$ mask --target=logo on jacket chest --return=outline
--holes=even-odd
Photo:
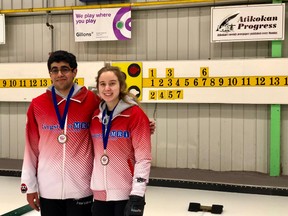
[[[109,138],[130,138],[130,134],[129,131],[123,130],[112,130],[109,134]],[[91,137],[96,138],[102,138],[102,133],[96,133],[91,135],[93,136]]]
[[[88,122],[73,122],[75,123],[68,124],[67,127],[69,129],[78,131],[79,130],[84,130],[89,129],[90,123]],[[59,124],[54,125],[42,124],[42,129],[45,130],[59,130],[60,128]]]
[[[90,124],[86,122],[74,122],[73,127],[73,129],[88,129]]]

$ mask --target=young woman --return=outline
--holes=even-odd
[[[126,86],[125,77],[118,67],[113,67],[109,66],[102,68],[98,73],[97,80],[97,90],[99,95],[102,100],[99,106],[99,110],[95,111],[91,122],[90,129],[93,142],[95,155],[94,159],[91,186],[94,197],[92,212],[93,216],[122,216],[143,215],[144,205],[145,205],[144,196],[149,177],[151,164],[151,135],[148,118],[141,108],[139,107],[136,99],[126,91]]]

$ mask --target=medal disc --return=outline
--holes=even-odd
[[[109,116],[105,115],[103,119],[102,120],[102,124],[107,125],[109,121]]]
[[[109,162],[109,157],[105,154],[103,155],[102,156],[100,160],[102,165],[107,165]]]
[[[64,144],[67,140],[67,136],[64,134],[60,134],[57,139],[58,139],[58,142],[62,144]]]

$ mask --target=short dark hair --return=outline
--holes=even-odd
[[[73,54],[66,51],[60,50],[56,51],[51,53],[47,62],[48,69],[50,72],[51,68],[51,64],[54,62],[60,62],[62,61],[68,63],[69,65],[72,69],[76,69],[77,67],[77,63],[76,56]]]

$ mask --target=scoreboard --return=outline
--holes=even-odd
[[[288,58],[269,58],[267,59],[254,59],[220,60],[170,61],[135,61],[111,62],[111,66],[118,66],[125,75],[127,84],[128,91],[136,95],[142,103],[225,103],[256,104],[288,104]],[[12,64],[0,64],[0,101],[30,101],[44,91],[51,83],[45,63],[14,63]],[[95,88],[96,84],[95,82],[98,70],[104,66],[106,62],[78,62],[78,71],[76,79],[73,81],[80,85],[84,85],[91,89]]]

